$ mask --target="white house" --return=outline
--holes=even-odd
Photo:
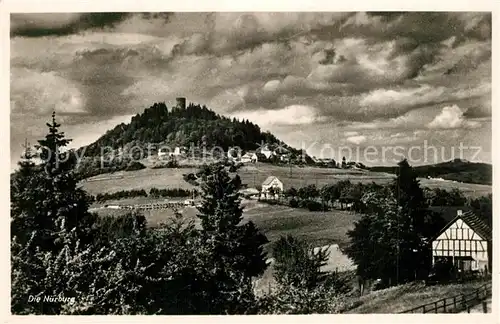
[[[246,152],[241,158],[241,162],[244,163],[256,163],[258,160],[257,154],[254,152]]]
[[[280,155],[280,161],[285,162],[289,162],[290,160],[290,155],[288,154],[283,154],[285,155]]]
[[[184,147],[175,147],[173,152],[171,151],[169,147],[161,147],[158,151],[158,158],[171,157],[177,157],[182,155],[186,153],[187,149]]]
[[[158,151],[158,158],[160,158],[160,159],[165,157],[169,155],[170,155],[170,153],[168,149],[166,148],[160,148]]]
[[[260,153],[262,154],[268,159],[272,156],[276,155],[276,153],[267,146],[265,146],[261,148]]]
[[[441,231],[432,242],[432,259],[433,263],[439,260],[444,260],[454,264],[462,271],[476,270],[491,271],[492,235],[491,228],[481,219],[471,211],[463,212],[458,209],[456,217],[451,220]]]
[[[262,187],[261,194],[261,198],[278,198],[280,193],[284,192],[283,191],[283,184],[277,177],[273,176],[270,176],[263,182]],[[270,197],[272,196],[271,191],[275,190],[274,197]]]

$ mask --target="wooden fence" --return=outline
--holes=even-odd
[[[401,312],[402,313],[456,313],[464,310],[468,310],[469,308],[478,304],[483,300],[491,296],[492,287],[491,282],[483,285],[471,293],[455,295],[456,296],[441,299],[434,302],[429,303]]]

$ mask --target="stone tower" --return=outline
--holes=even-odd
[[[186,107],[186,98],[184,97],[180,97],[176,98],[176,105],[178,108],[185,109]]]

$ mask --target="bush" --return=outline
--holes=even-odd
[[[143,231],[146,227],[147,222],[145,216],[137,212],[130,212],[126,214],[117,216],[102,216],[97,218],[95,224],[97,232],[95,237],[96,241],[100,241],[104,243],[118,239],[128,237],[134,233]]]
[[[175,160],[170,160],[166,162],[155,163],[153,166],[150,167],[153,169],[170,168],[178,168],[179,166],[178,162]]]
[[[350,288],[345,280],[334,274],[326,274],[320,270],[329,257],[326,249],[314,251],[313,247],[303,241],[291,236],[281,237],[281,238],[272,245],[272,253],[275,260],[275,279],[277,283],[277,289],[258,300],[258,311],[262,314],[300,314],[323,313],[338,313],[340,308],[345,308],[339,296],[348,292]]]
[[[144,169],[147,167],[142,164],[142,163],[135,161],[133,162],[131,162],[125,169],[125,171],[134,171]]]
[[[298,208],[299,206],[299,201],[298,203],[297,199],[293,198],[291,199],[290,199],[289,203],[290,207],[294,208]]]
[[[312,200],[308,200],[307,202],[306,200],[306,208],[310,211],[322,211],[323,209],[323,205],[320,203],[316,201]]]
[[[195,196],[195,197],[199,196],[199,192],[196,190],[189,190],[180,188],[174,189],[166,188],[168,189],[163,189],[151,188],[149,194],[150,196],[154,198],[167,197],[188,197]]]
[[[141,197],[146,197],[148,196],[145,190],[141,189],[142,190],[125,190],[112,193],[97,194],[95,198],[96,203],[97,202],[103,202],[109,200],[116,200],[128,198]]]

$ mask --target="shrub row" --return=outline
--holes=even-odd
[[[96,202],[103,202],[109,200],[115,200],[127,198],[140,197],[147,197],[148,195],[146,191],[142,189],[140,190],[124,190],[116,192],[111,193],[97,194],[95,198]]]

